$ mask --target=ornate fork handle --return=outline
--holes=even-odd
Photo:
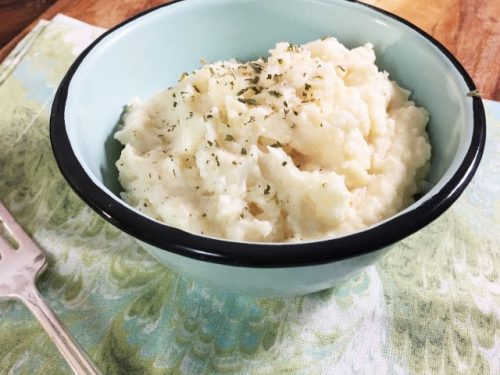
[[[101,374],[86,353],[72,337],[40,295],[34,285],[30,285],[18,297],[28,308],[33,314],[48,334],[75,374],[82,375],[94,375]]]
[[[0,230],[0,298],[18,299],[24,303],[40,323],[65,359],[75,374],[80,375],[94,375],[101,374],[86,353],[71,336],[58,319],[54,313],[42,298],[35,286],[35,279],[42,272],[46,265],[46,257],[42,251],[17,223],[5,207],[0,202],[0,223],[8,232],[4,238]],[[12,243],[8,241],[9,237]]]

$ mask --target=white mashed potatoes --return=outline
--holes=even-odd
[[[356,231],[390,217],[413,202],[413,196],[422,190],[431,154],[431,148],[425,128],[429,117],[428,112],[408,100],[409,93],[377,69],[373,48],[370,44],[349,50],[332,37],[299,46],[279,42],[267,58],[245,63],[226,61],[206,65],[190,74],[184,74],[176,86],[161,92],[144,102],[137,99],[130,104],[123,118],[123,126],[115,136],[125,146],[117,163],[125,200],[146,214],[169,225],[195,233],[241,241],[295,241],[337,236]]]

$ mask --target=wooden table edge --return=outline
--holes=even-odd
[[[25,36],[31,31],[40,20],[50,20],[54,17],[59,13],[64,13],[65,8],[68,4],[63,1],[57,1],[48,8],[39,16],[19,33],[4,46],[0,50],[0,64],[8,55],[22,39]],[[500,89],[497,87],[492,90],[488,90],[488,92],[482,92],[482,98],[485,99],[496,100],[500,101]],[[475,76],[479,74],[479,72],[475,72],[477,74],[473,74],[474,72],[468,72],[472,77],[476,85],[480,81],[479,78],[475,79]],[[445,45],[446,49],[448,47]]]

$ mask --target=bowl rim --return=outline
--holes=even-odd
[[[139,13],[125,20],[102,34],[85,49],[75,60],[61,82],[54,98],[50,119],[50,139],[53,152],[60,171],[66,180],[79,197],[106,220],[121,230],[143,242],[168,252],[198,260],[234,266],[260,268],[296,267],[329,263],[369,253],[391,245],[429,224],[451,206],[461,194],[472,178],[479,164],[484,149],[486,133],[486,124],[483,103],[479,97],[472,97],[473,127],[470,145],[456,172],[439,191],[421,204],[368,229],[341,237],[308,242],[286,243],[261,243],[237,242],[190,233],[180,229],[168,226],[138,213],[113,199],[88,176],[72,149],[70,140],[66,129],[65,114],[66,102],[71,79],[86,56],[102,39],[134,20],[159,9],[184,0],[175,0]],[[433,44],[452,64],[464,80],[470,91],[477,90],[474,82],[459,61],[439,42],[427,33],[407,20],[377,7],[354,0],[350,0],[345,4],[352,3],[366,7],[409,27]]]

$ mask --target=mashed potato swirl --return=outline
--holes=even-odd
[[[125,200],[146,214],[169,225],[191,232],[234,240],[272,242],[305,240],[337,236],[357,231],[390,217],[413,202],[413,196],[422,190],[431,154],[431,148],[426,131],[429,113],[408,99],[410,94],[377,68],[373,48],[370,44],[349,50],[332,37],[298,46],[279,42],[267,58],[245,63],[230,61],[208,64],[190,74],[184,74],[177,85],[158,93],[145,102],[135,99],[129,106],[123,118],[123,127],[114,135],[124,146],[117,166]]]

